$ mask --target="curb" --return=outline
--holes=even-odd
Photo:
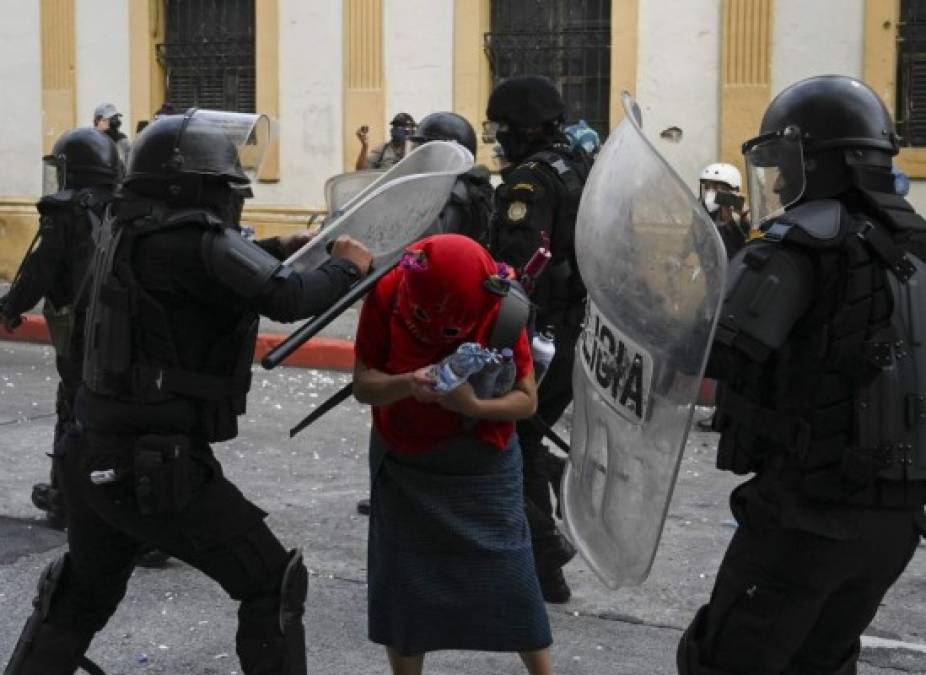
[[[351,340],[317,337],[300,346],[282,365],[293,367],[322,369],[351,372],[354,366],[354,344]],[[0,340],[37,343],[50,343],[49,333],[44,317],[36,315],[24,315],[22,324],[12,333],[0,326]],[[282,342],[287,336],[282,334],[262,333],[258,335],[254,360],[259,362],[268,352]]]

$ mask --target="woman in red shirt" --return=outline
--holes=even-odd
[[[371,439],[371,513],[368,556],[369,639],[386,646],[394,675],[420,675],[425,652],[448,649],[518,652],[531,675],[551,675],[549,624],[536,576],[523,504],[520,451],[513,422],[531,416],[536,409],[536,388],[527,333],[523,330],[513,349],[517,373],[512,391],[498,398],[481,400],[466,383],[446,395],[436,391],[428,369],[467,341],[488,345],[502,299],[486,282],[498,273],[498,265],[480,245],[461,235],[437,235],[418,242],[395,270],[382,279],[364,303],[357,334],[354,394],[359,401],[374,406]]]

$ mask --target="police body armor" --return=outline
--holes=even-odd
[[[879,194],[873,210],[880,218],[849,212],[838,200],[811,201],[786,213],[767,228],[761,243],[747,247],[733,259],[730,283],[715,341],[746,356],[746,361],[722,367],[715,426],[722,434],[718,450],[718,467],[739,474],[776,468],[797,476],[803,493],[811,499],[831,503],[891,507],[917,507],[926,497],[926,350],[919,321],[926,304],[926,263],[902,243],[919,235],[921,256],[926,223],[901,199]]]
[[[190,308],[165,307],[137,282],[132,266],[133,252],[138,238],[183,227],[200,227],[208,232],[203,239],[204,259],[208,259],[207,247],[217,245],[234,247],[235,240],[244,241],[240,234],[206,210],[198,208],[170,209],[155,203],[139,200],[130,205],[124,204],[118,218],[109,215],[103,224],[93,264],[94,275],[86,324],[84,374],[84,384],[93,393],[138,403],[156,403],[180,397],[197,401],[202,406],[201,417],[207,442],[226,440],[237,434],[236,417],[245,412],[246,394],[250,388],[251,370],[259,319],[256,313],[243,311],[232,330],[217,337],[204,361],[192,368],[181,365],[178,336],[171,334],[171,316]],[[280,262],[274,259],[265,269],[277,269]]]
[[[551,193],[555,195],[556,211],[550,237],[551,260],[538,283],[531,299],[540,307],[541,315],[551,311],[560,311],[572,307],[580,306],[586,295],[586,290],[578,270],[575,251],[575,229],[580,199],[592,165],[592,160],[583,150],[574,151],[563,145],[556,145],[551,148],[531,155],[521,166],[527,166]]]
[[[42,310],[57,357],[69,360],[79,360],[83,327],[82,312],[86,305],[86,290],[89,279],[89,268],[93,253],[93,239],[99,227],[105,210],[112,198],[111,191],[98,188],[86,188],[81,190],[65,189],[42,198],[36,205],[41,218],[51,219],[54,227],[67,227],[61,241],[66,248],[66,269],[64,274],[56,274],[56,279],[46,295]]]

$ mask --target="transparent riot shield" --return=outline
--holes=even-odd
[[[193,117],[197,123],[207,124],[214,127],[221,128],[237,149],[242,169],[252,182],[256,180],[263,162],[269,149],[276,140],[278,133],[276,123],[266,115],[215,110],[197,109]],[[195,162],[195,155],[191,160]]]
[[[328,213],[327,221],[331,222],[343,213],[347,205],[359,194],[364,191],[381,176],[386,173],[386,169],[370,169],[358,171],[348,172],[332,176],[325,182],[324,191],[326,206]]]
[[[365,244],[374,254],[374,265],[417,240],[433,223],[448,199],[457,176],[473,167],[473,156],[462,146],[453,142],[436,141],[419,146],[346,204],[343,213],[337,217],[316,237],[285,262],[301,270],[313,269],[328,259],[327,244],[343,234],[349,235]]]
[[[577,345],[573,375],[574,409],[570,456],[563,484],[565,531],[603,582],[613,588],[641,583],[651,569],[669,505],[722,298],[727,261],[721,239],[697,199],[642,132],[639,109],[629,94],[623,93],[625,117],[602,148],[584,189],[577,220],[576,253],[589,296],[584,327]]]

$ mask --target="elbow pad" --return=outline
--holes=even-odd
[[[809,307],[815,296],[815,281],[813,264],[807,256],[777,244],[761,243],[743,249],[732,259],[728,287],[719,319],[715,340],[721,344],[739,350],[755,361],[761,362],[784,344],[793,326]]]
[[[271,279],[287,277],[292,270],[282,264],[279,260],[256,244],[246,239],[236,230],[229,228],[208,231],[202,238],[202,256],[208,272],[215,278],[247,299],[255,298],[264,291]]]

